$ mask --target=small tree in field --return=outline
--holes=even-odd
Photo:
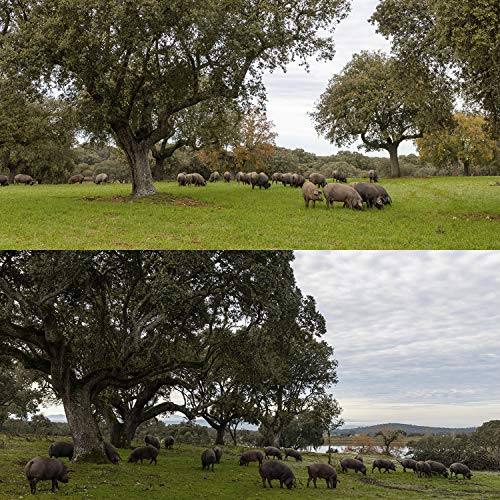
[[[378,52],[364,52],[355,55],[339,74],[333,76],[326,90],[321,96],[312,115],[317,132],[339,147],[346,146],[361,138],[363,148],[368,151],[387,150],[390,156],[392,177],[400,177],[400,170],[398,156],[398,147],[403,141],[412,140],[422,136],[423,132],[451,116],[452,106],[451,91],[446,80],[436,77],[423,67],[411,68],[402,68],[398,60]]]
[[[441,166],[451,163],[463,162],[465,176],[470,175],[470,166],[479,165],[493,160],[495,152],[495,141],[489,138],[486,130],[487,124],[485,119],[480,116],[476,116],[459,113],[454,116],[452,127],[443,128],[424,135],[416,141],[418,151],[422,160]]]
[[[375,437],[380,436],[382,440],[383,444],[385,448],[385,454],[391,455],[390,449],[399,437],[401,435],[406,435],[406,433],[399,429],[393,429],[390,427],[384,427],[378,431],[375,435]]]
[[[277,133],[273,131],[274,124],[268,120],[265,113],[253,107],[244,117],[240,125],[239,136],[234,145],[234,151],[235,161],[238,168],[244,171],[261,170],[265,165],[267,160],[271,158],[274,154],[275,138],[277,137]]]

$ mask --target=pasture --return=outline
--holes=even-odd
[[[318,479],[318,488],[306,487],[308,475],[306,465],[319,461],[327,462],[326,455],[304,453],[304,462],[296,462],[290,458],[286,463],[292,468],[297,479],[297,489],[288,490],[279,488],[279,482],[273,481],[273,489],[263,489],[257,463],[251,462],[248,467],[240,467],[238,461],[242,448],[226,447],[220,465],[216,465],[214,473],[201,470],[200,454],[205,447],[184,445],[175,445],[173,450],[161,449],[157,465],[126,463],[131,450],[119,450],[123,460],[116,466],[109,464],[99,465],[79,463],[71,464],[70,483],[60,485],[60,491],[55,495],[67,498],[130,499],[158,498],[187,499],[207,498],[230,499],[264,498],[317,499],[328,497],[366,499],[385,498],[389,500],[404,498],[414,499],[429,498],[500,498],[500,472],[474,472],[471,480],[450,480],[435,476],[431,478],[419,478],[411,472],[403,473],[401,468],[389,474],[371,473],[371,462],[375,457],[365,457],[368,470],[366,477],[350,471],[346,474],[339,473],[340,482],[335,490],[326,490],[325,481]],[[47,449],[54,438],[39,438],[0,436],[3,445],[0,449],[0,498],[30,498],[29,486],[24,476],[24,464],[35,456],[47,456]],[[50,495],[50,481],[39,482],[36,493],[43,498]],[[339,454],[334,456],[336,464],[344,456]],[[60,459],[66,463],[68,459]]]
[[[391,207],[358,211],[343,209],[339,203],[334,210],[326,210],[324,202],[317,203],[316,209],[304,207],[301,190],[274,184],[269,190],[254,189],[234,183],[208,183],[205,188],[192,186],[180,187],[174,182],[157,183],[158,195],[145,199],[130,198],[131,185],[125,184],[93,185],[12,185],[0,189],[0,209],[2,214],[0,248],[5,249],[333,249],[497,249],[500,245],[500,184],[495,177],[435,177],[422,178],[381,179],[380,184],[386,187],[394,202]]]

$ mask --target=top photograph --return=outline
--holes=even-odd
[[[0,0],[0,249],[195,249],[500,249],[500,16],[497,0],[173,0]]]

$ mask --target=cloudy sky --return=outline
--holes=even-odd
[[[278,72],[266,76],[264,80],[268,93],[268,102],[267,106],[268,116],[274,123],[278,133],[277,144],[291,149],[300,148],[321,155],[333,154],[339,150],[322,138],[318,137],[311,120],[307,113],[312,111],[315,103],[326,88],[331,77],[342,69],[351,59],[353,54],[365,50],[375,50],[390,51],[389,42],[380,35],[375,33],[375,27],[367,21],[375,10],[378,0],[352,0],[352,7],[350,15],[338,25],[335,31],[336,53],[334,60],[329,62],[319,62],[310,59],[310,73],[297,64],[290,64],[286,73]],[[399,150],[400,154],[409,154],[415,151],[413,143],[409,141],[402,143]],[[369,155],[388,156],[387,152],[382,150]],[[342,148],[357,151],[357,144]]]
[[[296,259],[293,265],[298,283],[303,292],[314,296],[320,310],[327,320],[327,339],[335,348],[335,355],[339,362],[339,382],[333,392],[344,409],[343,417],[349,425],[361,425],[385,422],[399,422],[433,426],[474,426],[491,419],[498,419],[500,406],[500,252],[453,252],[351,251],[317,252],[296,252]]]

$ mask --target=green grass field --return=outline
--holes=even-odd
[[[242,448],[226,447],[220,465],[216,465],[214,473],[201,470],[200,454],[206,447],[177,445],[173,450],[161,450],[157,465],[126,463],[130,450],[119,450],[123,460],[119,465],[71,464],[70,483],[60,485],[58,496],[82,499],[142,499],[147,498],[202,499],[213,498],[217,499],[284,498],[294,499],[335,497],[339,498],[376,499],[460,498],[481,499],[500,498],[500,472],[474,472],[472,480],[449,480],[441,477],[419,478],[411,472],[403,473],[401,468],[389,474],[371,473],[371,462],[376,457],[366,457],[368,472],[366,477],[352,472],[339,474],[340,482],[335,490],[326,490],[325,482],[318,480],[318,488],[306,487],[308,475],[306,465],[319,461],[327,462],[326,455],[304,453],[304,462],[287,461],[297,479],[298,487],[290,491],[279,488],[279,482],[273,482],[273,489],[263,489],[256,462],[240,468],[238,461]],[[29,486],[24,474],[24,464],[35,456],[47,456],[47,450],[53,439],[40,439],[0,436],[3,446],[0,450],[0,499],[30,498]],[[37,494],[43,497],[50,494],[51,481],[39,482]],[[335,455],[336,464],[343,455]]]
[[[114,184],[99,186],[93,184],[75,185],[16,185],[0,188],[0,208],[2,215],[0,248],[7,249],[303,249],[496,249],[500,247],[500,186],[496,177],[449,178],[424,178],[383,179],[380,184],[386,187],[393,199],[393,206],[378,210],[354,211],[340,207],[327,211],[324,202],[318,203],[316,209],[305,208],[300,189],[273,185],[269,190],[252,189],[234,182],[209,184],[205,188],[181,187],[172,182],[157,183],[159,194],[153,198],[131,200],[130,185]]]

